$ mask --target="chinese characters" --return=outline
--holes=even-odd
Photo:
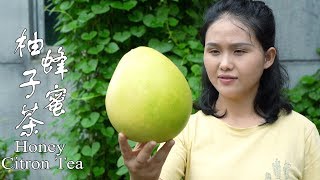
[[[14,129],[23,129],[19,136],[24,136],[28,137],[39,132],[36,128],[37,125],[44,125],[45,123],[34,116],[35,111],[39,109],[39,106],[37,102],[34,102],[34,107],[28,109],[26,104],[23,105],[21,113],[24,117],[20,122]],[[43,108],[52,112],[53,116],[57,117],[66,112],[63,108],[63,102],[65,98],[67,91],[65,88],[61,88],[56,84],[53,90],[49,90],[44,97],[50,102]],[[59,76],[60,74],[62,81],[64,77],[64,73],[69,72],[64,66],[67,59],[63,50],[60,46],[57,51],[60,56],[54,58],[51,54],[52,50],[50,49],[47,51],[46,56],[42,58],[41,64],[43,68],[43,72],[47,75],[52,69],[52,63],[56,63],[57,68],[54,74]],[[31,69],[23,72],[23,76],[28,77],[29,75],[29,81],[23,83],[19,85],[20,88],[31,87],[31,93],[25,96],[26,99],[30,99],[36,91],[36,87],[41,84],[41,81],[36,78],[37,73],[37,69]],[[40,55],[44,45],[43,40],[44,39],[38,38],[38,33],[34,31],[33,35],[33,39],[29,39],[27,42],[27,49],[31,56]],[[14,52],[15,54],[18,50],[20,59],[24,56],[22,51],[26,46],[25,42],[27,39],[26,33],[27,29],[24,29],[22,32],[20,37],[16,39],[17,46]]]

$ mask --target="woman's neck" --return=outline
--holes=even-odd
[[[254,126],[259,125],[265,123],[265,120],[255,112],[254,107],[254,97],[252,98],[247,97],[240,100],[231,99],[223,97],[224,96],[219,96],[219,97],[216,104],[216,109],[218,110],[218,114],[222,113],[226,113],[225,117],[224,117],[220,119],[232,126],[241,128],[245,128]]]

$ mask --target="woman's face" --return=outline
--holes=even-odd
[[[266,57],[264,52],[260,44],[253,33],[240,22],[227,16],[220,19],[210,25],[206,33],[204,55],[204,64],[209,78],[214,87],[215,87],[221,96],[234,99],[248,98],[248,96],[255,96],[258,88],[261,76],[264,70],[272,65],[273,61],[270,63]]]

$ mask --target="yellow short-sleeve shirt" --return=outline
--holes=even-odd
[[[170,152],[162,169],[160,177],[163,180],[178,180],[182,179],[189,180],[274,180],[278,179],[285,180],[320,180],[320,140],[319,133],[313,123],[303,116],[294,111],[288,115],[283,115],[274,123],[248,128],[235,128],[214,117],[203,114],[201,110],[192,115],[186,127],[175,139],[175,144]]]

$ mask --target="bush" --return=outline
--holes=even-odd
[[[294,110],[304,115],[312,121],[317,127],[320,132],[320,69],[315,73],[316,74],[303,76],[295,87],[289,90],[288,93],[289,98],[293,104]],[[316,50],[320,56],[320,48]]]
[[[63,132],[52,134],[61,143],[67,144],[64,153],[68,160],[83,161],[84,170],[79,171],[75,170],[68,171],[68,179],[121,179],[128,177],[126,169],[121,161],[117,138],[117,134],[108,120],[105,109],[104,101],[107,87],[116,66],[121,57],[131,49],[140,46],[148,46],[154,48],[163,53],[174,62],[188,80],[193,93],[193,99],[196,100],[200,92],[200,80],[203,48],[198,39],[198,33],[204,9],[213,0],[193,0],[189,1],[169,0],[139,0],[115,1],[109,0],[78,0],[74,1],[68,0],[52,0],[52,4],[47,7],[51,12],[59,13],[56,28],[60,35],[59,41],[56,45],[63,46],[68,58],[66,62],[68,70],[65,80],[72,84],[73,91],[67,107],[69,108],[62,122],[56,123]]]

